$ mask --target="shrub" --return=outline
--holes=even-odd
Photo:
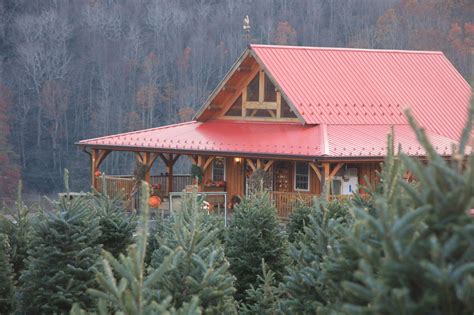
[[[10,262],[10,247],[8,241],[7,235],[0,233],[0,298],[0,314],[8,314],[12,312],[14,303],[13,295],[14,291],[13,278],[13,273],[12,266]]]

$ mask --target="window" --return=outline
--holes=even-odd
[[[251,101],[258,102],[259,100],[259,93],[260,89],[259,84],[259,74],[257,74],[253,80],[250,83],[247,88],[247,101]]]
[[[276,92],[275,87],[271,81],[265,73],[264,94],[264,101],[267,102],[276,102]]]
[[[225,181],[225,158],[215,158],[212,163],[212,179],[214,182],[219,181]]]
[[[309,191],[309,166],[307,162],[295,162],[295,190],[298,190]]]
[[[242,114],[242,96],[240,95],[232,105],[230,109],[227,111],[225,115],[228,116],[241,116]]]
[[[340,179],[333,179],[332,184],[332,194],[335,195],[340,195],[342,192],[342,180]]]
[[[281,117],[288,118],[296,118],[296,116],[291,110],[289,106],[283,97],[281,99]]]

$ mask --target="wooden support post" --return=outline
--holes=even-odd
[[[91,152],[91,184],[94,189],[98,188],[97,182],[98,184],[98,177],[94,174],[98,171],[101,164],[111,151],[111,150],[96,149],[92,149]]]
[[[326,199],[329,200],[330,188],[330,163],[326,162],[324,164],[323,162],[324,174],[324,182],[325,180],[324,187],[324,191]]]
[[[174,155],[170,154],[169,161],[167,165],[168,179],[168,194],[173,191],[173,166],[174,164],[173,160],[173,156]],[[170,201],[171,203],[171,200]]]

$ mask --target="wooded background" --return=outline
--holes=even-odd
[[[249,42],[269,44],[424,50],[442,50],[467,80],[472,76],[471,52],[474,46],[474,0],[258,0],[133,0],[3,0],[0,4],[0,200],[9,197],[21,176],[28,191],[44,194],[61,189],[63,168],[70,169],[73,190],[87,189],[89,182],[89,156],[73,145],[82,139],[157,126],[189,120]],[[134,160],[125,154],[113,154],[107,158],[104,169],[108,173],[131,174]],[[250,15],[250,37],[246,36],[242,27],[244,15]]]

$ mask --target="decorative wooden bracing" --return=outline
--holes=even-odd
[[[259,169],[263,169],[265,172],[268,171],[273,164],[274,162],[274,160],[270,160],[265,163],[264,162],[262,159],[256,159],[256,163],[251,159],[246,159],[246,161],[249,166],[252,170],[253,173]]]
[[[321,173],[317,165],[313,162],[309,162],[309,165],[313,171],[314,171],[320,182],[321,184]]]
[[[324,176],[325,182],[324,189],[330,189],[332,180],[339,170],[343,167],[345,163],[340,162],[336,164],[336,165],[331,171],[331,166],[329,162],[324,162],[326,163],[322,163],[324,170]],[[326,191],[326,198],[328,199],[330,195],[328,191]]]
[[[97,188],[97,178],[95,174],[99,169],[100,166],[104,160],[111,152],[111,150],[96,149],[92,149],[91,152],[91,184],[96,190]]]
[[[177,160],[181,155],[179,154],[166,154],[158,153],[158,155],[162,160],[165,164],[168,175],[168,189],[167,193],[172,192],[173,188],[173,167]]]
[[[135,152],[136,159],[142,164],[146,167],[145,180],[146,182],[150,183],[151,176],[150,175],[150,171],[153,165],[160,153],[148,152]]]

